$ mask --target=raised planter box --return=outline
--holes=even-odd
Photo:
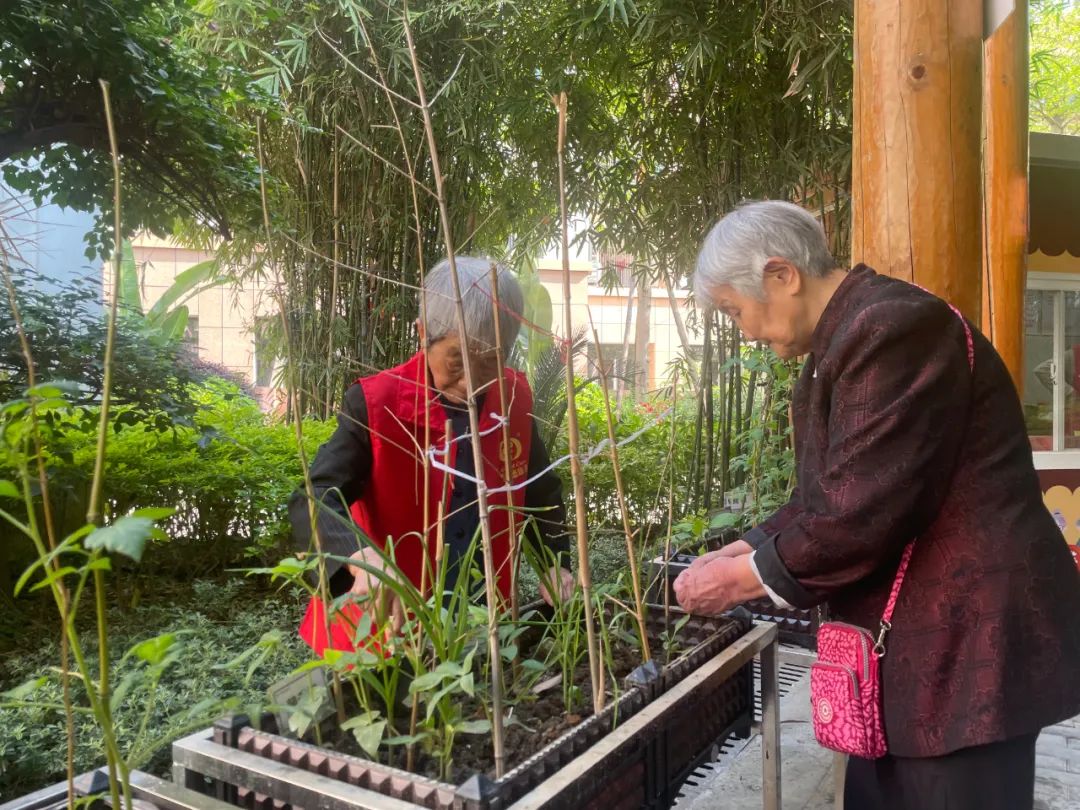
[[[130,785],[133,799],[138,800],[140,810],[234,810],[231,806],[205,795],[139,771],[133,771],[130,776]],[[65,810],[68,806],[68,783],[65,781],[0,805],[0,810]],[[99,769],[78,776],[75,780],[75,791],[80,800],[85,801],[85,797],[102,794],[102,798],[88,805],[81,805],[92,810],[111,807],[106,769]]]
[[[598,716],[591,717],[495,781],[479,773],[460,785],[448,784],[281,736],[271,728],[254,729],[244,718],[237,717],[173,743],[174,781],[187,788],[210,793],[236,806],[282,810],[294,808],[393,810],[422,807],[434,810],[522,810],[535,807],[572,810],[659,810],[670,806],[687,775],[712,753],[715,743],[733,733],[748,734],[752,720],[753,701],[752,658],[776,639],[776,631],[771,625],[753,625],[741,618],[711,619],[692,617],[680,632],[683,640],[697,645],[665,668],[652,667],[652,674],[634,673],[621,697]]]
[[[796,645],[809,650],[816,650],[817,634],[820,625],[827,620],[826,608],[822,606],[807,610],[795,608],[786,609],[778,607],[768,598],[750,601],[745,605],[755,620],[772,622],[778,626],[781,642]],[[663,603],[665,578],[662,554],[650,561],[647,579],[651,584],[646,597],[650,602]],[[674,579],[697,558],[697,554],[680,551],[673,554],[669,564],[668,595],[671,604],[676,604],[673,588]],[[707,550],[715,550],[738,538],[738,533],[731,530],[716,531],[705,538]]]

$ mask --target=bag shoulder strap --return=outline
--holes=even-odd
[[[878,636],[874,648],[874,652],[879,658],[885,654],[884,643],[886,634],[891,627],[891,619],[897,603],[900,589],[910,562],[915,543],[915,538],[908,543],[903,552],[882,617]],[[960,311],[953,304],[947,304],[956,315],[964,327],[969,370],[973,372],[974,368],[974,341],[970,326]]]

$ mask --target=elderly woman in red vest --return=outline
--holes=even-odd
[[[836,268],[817,220],[799,207],[778,201],[744,204],[721,220],[706,237],[695,276],[697,294],[734,320],[748,339],[765,342],[782,358],[807,357],[793,399],[797,487],[789,503],[734,544],[698,560],[674,584],[681,606],[691,611],[713,615],[747,599],[768,596],[779,605],[806,608],[827,602],[831,617],[877,631],[904,549],[915,540],[880,662],[887,755],[879,759],[849,758],[845,794],[848,809],[1017,810],[1033,807],[1035,740],[1041,728],[1080,713],[1080,578],[1055,523],[1043,506],[1019,399],[1006,368],[990,343],[973,329],[973,357],[970,366],[964,321],[944,302],[919,288],[860,265],[848,271]]]
[[[443,540],[448,579],[479,569],[476,536],[479,523],[476,481],[469,423],[463,353],[468,352],[477,398],[484,481],[490,489],[506,488],[505,465],[508,456],[514,485],[529,481],[525,487],[490,494],[489,503],[498,594],[507,599],[511,586],[510,543],[511,509],[516,510],[516,529],[525,528],[525,540],[546,547],[555,563],[541,584],[541,596],[550,603],[553,587],[566,598],[575,587],[567,562],[569,547],[560,479],[549,467],[549,458],[532,418],[532,393],[523,373],[504,366],[495,346],[513,347],[522,317],[523,297],[515,277],[504,266],[497,269],[500,333],[497,341],[491,261],[461,256],[456,261],[469,345],[461,346],[449,263],[444,259],[425,276],[426,309],[416,323],[422,349],[399,366],[359,379],[347,389],[335,433],[319,450],[310,470],[316,503],[317,524],[323,551],[336,556],[361,558],[370,566],[383,567],[383,558],[369,544],[391,552],[400,573],[421,587],[424,567],[434,556],[440,500],[444,510]],[[327,562],[330,594],[373,598],[379,581],[358,567]],[[345,622],[333,622],[328,640],[319,604],[313,601],[300,633],[319,653],[326,645],[348,649],[354,641]],[[289,500],[290,517],[297,546],[306,551],[314,547],[307,498],[300,489]],[[433,448],[433,459],[455,471],[449,474],[428,463],[426,487],[424,449]],[[502,403],[497,378],[501,366],[507,402]],[[508,422],[509,442],[504,441],[501,416]]]

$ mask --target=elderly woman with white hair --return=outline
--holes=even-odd
[[[560,478],[549,468],[549,457],[533,422],[531,392],[524,374],[503,365],[519,331],[523,305],[521,289],[511,271],[496,264],[500,317],[496,321],[491,260],[458,256],[456,265],[466,322],[467,346],[461,345],[450,264],[445,259],[427,273],[424,282],[425,307],[416,323],[421,349],[403,364],[357,380],[346,392],[336,431],[318,452],[310,470],[321,550],[337,557],[362,559],[368,566],[386,568],[377,547],[393,558],[398,574],[429,588],[436,550],[439,505],[445,515],[442,550],[449,588],[457,576],[484,569],[477,558],[479,516],[464,367],[467,352],[476,393],[484,480],[490,490],[489,507],[498,595],[508,599],[512,583],[510,527],[520,531],[555,563],[541,584],[541,596],[550,603],[554,589],[565,598],[573,591]],[[327,624],[320,601],[313,600],[299,632],[319,654],[328,646],[348,651],[365,640],[352,637],[360,613],[354,605]],[[332,596],[351,593],[362,601],[373,597],[379,581],[359,567],[328,560],[326,569]],[[314,549],[307,496],[302,488],[290,498],[289,509],[295,543],[303,551]],[[429,448],[435,449],[449,474],[423,459]],[[507,493],[505,475],[508,463],[513,484],[530,483]],[[507,402],[503,404],[497,379],[501,367]],[[509,436],[506,442],[500,420],[505,417]]]
[[[1017,393],[1006,368],[991,344],[944,301],[911,284],[879,274],[862,264],[846,271],[835,266],[819,223],[806,211],[787,202],[747,203],[728,214],[709,232],[701,251],[695,277],[697,296],[733,319],[747,338],[768,344],[782,358],[807,358],[793,395],[797,487],[788,504],[738,541],[698,559],[674,584],[679,602],[686,610],[713,615],[749,599],[767,596],[779,605],[806,608],[827,602],[831,617],[881,635],[877,649],[886,755],[849,758],[845,791],[847,808],[1018,810],[1033,807],[1035,739],[1042,728],[1080,712],[1080,579],[1058,528],[1043,505]],[[824,699],[815,708],[815,724],[831,722],[834,710]],[[882,622],[887,603],[896,603],[890,619]]]

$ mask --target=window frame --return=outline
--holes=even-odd
[[[1053,310],[1054,316],[1052,358],[1054,362],[1054,383],[1052,413],[1052,449],[1047,451],[1033,451],[1034,466],[1038,470],[1080,469],[1080,449],[1064,449],[1065,386],[1056,366],[1065,351],[1065,324],[1064,295],[1055,297]],[[1080,293],[1080,274],[1038,271],[1028,271],[1025,291],[1070,292]]]

